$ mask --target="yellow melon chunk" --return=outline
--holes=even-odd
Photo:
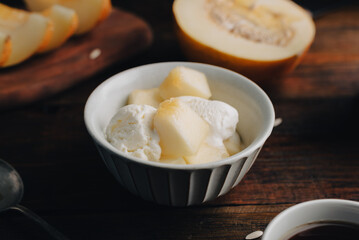
[[[227,150],[230,155],[233,155],[241,151],[241,143],[239,134],[236,131],[233,135],[224,141],[223,140],[224,146],[225,146]]]
[[[151,89],[138,89],[131,92],[128,99],[128,104],[134,104],[143,105],[143,104],[152,106],[156,108],[158,108],[159,105],[163,100],[160,95],[159,93],[159,89],[157,88],[153,88]]]
[[[200,147],[198,151],[195,155],[189,156],[184,156],[185,161],[186,159],[187,164],[198,164],[212,162],[220,160],[229,157],[229,155],[226,149],[223,144],[221,147],[215,147],[210,145],[205,142],[200,146]]]
[[[201,72],[183,66],[179,66],[171,70],[169,74],[160,86],[160,94],[163,99],[168,99],[173,97],[184,96],[194,96],[201,97],[207,99],[211,97],[211,92],[207,80],[206,76]]]
[[[174,99],[167,100],[161,103],[154,118],[154,126],[160,137],[160,145],[163,153],[161,154],[174,157],[180,157],[188,155],[194,155],[198,150],[203,141],[207,136],[209,132],[209,127],[206,121],[205,121],[187,105],[177,99],[173,98]]]
[[[58,4],[69,8],[74,9],[77,14],[79,19],[79,23],[78,27],[76,31],[77,34],[81,34],[86,32],[90,30],[96,25],[103,20],[110,14],[112,7],[110,0],[25,0],[28,8],[33,11],[42,11],[50,7],[55,4]]]
[[[42,14],[52,20],[54,24],[54,33],[48,45],[42,49],[39,50],[39,52],[43,52],[51,50],[56,48],[63,44],[69,37],[71,37],[76,30],[78,26],[78,18],[76,12],[72,9],[68,8],[58,5],[54,5],[49,8],[43,11]]]
[[[12,49],[10,55],[3,65],[4,66],[9,66],[14,65],[23,61],[35,53],[39,49],[46,47],[50,42],[53,32],[53,24],[49,19],[37,13],[33,13],[9,7],[3,4],[0,4],[0,32],[11,37]]]
[[[176,157],[178,158],[173,157],[161,156],[160,161],[160,162],[169,164],[173,164],[186,165],[186,161],[181,157]]]

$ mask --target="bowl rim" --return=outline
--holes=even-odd
[[[244,76],[231,70],[221,67],[209,64],[184,61],[168,61],[164,62],[161,62],[146,64],[124,70],[112,76],[105,80],[95,88],[87,99],[84,110],[84,121],[88,132],[95,142],[113,154],[118,155],[130,161],[154,167],[171,169],[182,170],[212,169],[220,166],[232,164],[239,159],[246,157],[262,146],[273,130],[275,115],[273,104],[268,96],[256,83]],[[254,141],[243,150],[227,158],[212,162],[207,163],[183,165],[177,164],[170,164],[145,160],[138,158],[128,156],[118,151],[109,143],[104,139],[100,139],[93,133],[89,118],[90,116],[90,106],[94,100],[93,100],[98,93],[107,86],[113,83],[120,76],[132,71],[137,71],[143,68],[147,68],[162,65],[168,65],[190,65],[207,67],[226,72],[229,74],[236,75],[236,77],[245,83],[249,87],[255,90],[261,100],[264,107],[268,109],[269,116],[267,120],[265,126],[263,133],[254,139]],[[105,140],[108,144],[104,143]]]
[[[351,200],[343,199],[327,198],[329,199],[319,199],[311,200],[299,203],[287,208],[281,212],[273,218],[265,229],[263,234],[262,239],[265,240],[271,232],[275,231],[275,229],[278,224],[278,222],[282,220],[282,219],[289,218],[291,214],[295,211],[299,209],[304,209],[309,206],[314,206],[318,205],[320,206],[324,204],[331,204],[342,205],[342,206],[346,205],[355,206],[359,208],[359,202]],[[291,229],[287,229],[288,232]]]

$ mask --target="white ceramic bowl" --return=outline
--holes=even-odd
[[[315,200],[309,201],[295,205],[283,211],[272,220],[265,230],[262,240],[281,240],[289,234],[295,229],[303,225],[320,221],[336,221],[352,223],[359,225],[359,202],[347,200],[333,199],[321,199],[319,200]]]
[[[167,62],[146,65],[124,71],[106,80],[95,89],[87,101],[84,114],[85,122],[88,131],[94,140],[102,158],[109,170],[121,184],[131,192],[147,200],[166,205],[179,206],[195,205],[215,198],[226,193],[232,188],[238,184],[251,167],[264,143],[271,133],[274,121],[274,111],[272,103],[266,94],[255,84],[243,76],[229,70],[211,65],[185,62]],[[171,70],[177,66],[186,66],[200,71],[206,74],[213,95],[212,98],[229,103],[239,111],[239,123],[237,129],[246,146],[243,151],[220,161],[195,165],[172,165],[128,157],[121,153],[106,140],[104,135],[105,129],[113,115],[117,112],[119,108],[125,105],[130,92],[136,89],[142,89],[158,87]]]

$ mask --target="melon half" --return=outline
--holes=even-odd
[[[311,16],[307,11],[291,1],[285,0],[175,0],[173,4],[173,11],[177,25],[179,40],[184,52],[190,60],[208,63],[225,67],[236,71],[254,80],[263,80],[279,76],[293,69],[299,62],[312,43],[315,35],[315,26]]]
[[[9,57],[11,53],[11,49],[12,45],[10,38],[10,36],[4,33],[0,32],[0,66],[1,66],[6,62]]]

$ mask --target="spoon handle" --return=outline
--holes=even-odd
[[[18,204],[9,208],[16,210],[17,210],[21,212],[28,217],[36,222],[44,228],[54,239],[61,240],[70,240],[49,224],[43,219],[35,213],[29,209],[23,206]]]

